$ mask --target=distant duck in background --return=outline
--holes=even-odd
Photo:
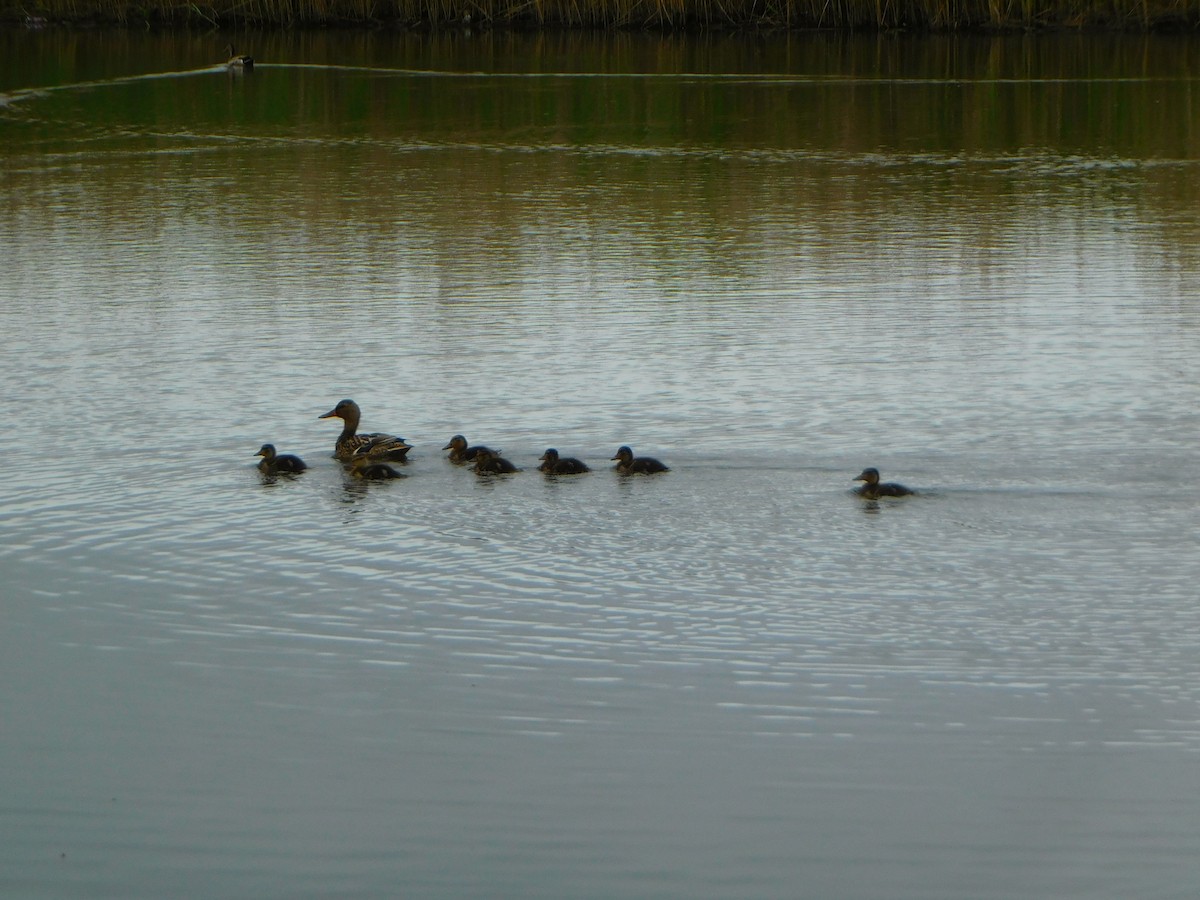
[[[635,457],[629,446],[621,446],[611,459],[618,462],[615,468],[618,473],[623,475],[640,474],[653,474],[670,471],[668,467],[659,460],[648,457]]]
[[[470,462],[475,462],[479,451],[494,452],[483,446],[469,446],[465,436],[458,434],[453,436],[443,450],[449,450],[448,458],[450,462],[461,465]]]
[[[863,470],[854,480],[865,482],[862,486],[856,489],[856,494],[866,499],[873,500],[883,497],[898,497],[912,495],[914,491],[897,483],[880,483],[880,475],[878,470],[872,467]]]
[[[478,447],[476,452],[473,470],[477,475],[508,474],[520,471],[514,464],[500,456],[496,452],[484,447]]]
[[[258,467],[264,474],[290,473],[297,474],[304,471],[308,466],[298,456],[287,454],[277,454],[275,446],[271,444],[264,444],[256,455],[264,458],[258,463]]]
[[[548,448],[540,458],[541,464],[538,470],[551,475],[570,475],[586,473],[590,471],[589,467],[580,460],[575,458],[561,458],[556,448]]]
[[[349,461],[358,455],[373,460],[383,460],[399,462],[406,462],[407,452],[413,448],[403,438],[383,433],[358,434],[357,429],[361,416],[361,410],[354,400],[344,399],[337,404],[333,410],[318,417],[322,419],[336,417],[343,419],[344,427],[335,444],[335,457],[343,461]]]
[[[226,66],[232,69],[252,70],[254,65],[254,61],[252,56],[244,54],[236,54],[233,44],[227,44],[225,49],[228,56]]]

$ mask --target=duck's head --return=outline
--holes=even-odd
[[[274,459],[276,455],[276,449],[274,445],[265,443],[255,455],[258,456],[263,457],[268,460]]]
[[[352,421],[357,422],[361,414],[360,409],[356,402],[350,399],[343,399],[330,411],[318,417],[320,419],[335,417],[340,418],[346,421]]]
[[[633,454],[632,449],[628,446],[621,446],[616,453],[611,459],[613,461],[627,462],[633,459]]]
[[[460,434],[456,434],[449,440],[448,444],[443,447],[442,450],[452,450],[461,451],[466,449],[468,445],[466,438]]]
[[[552,464],[558,461],[559,457],[559,452],[554,448],[548,448],[540,458],[540,461],[544,461]]]
[[[862,481],[869,485],[874,485],[879,483],[880,475],[877,469],[872,467],[864,469],[853,481]]]

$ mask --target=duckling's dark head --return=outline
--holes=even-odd
[[[865,469],[853,480],[858,481],[862,481],[869,485],[876,485],[879,481],[880,475],[877,469],[870,467]]]
[[[616,453],[611,459],[613,461],[620,461],[625,462],[631,460],[633,457],[632,449],[628,446],[621,446]]]
[[[274,445],[265,443],[255,455],[263,457],[270,460],[276,457],[276,449]]]
[[[484,447],[479,447],[476,451],[476,456],[475,458],[477,463],[482,460],[495,458],[497,454],[488,448]]]
[[[548,448],[540,458],[540,461],[544,461],[552,464],[559,460],[559,452],[554,448]]]
[[[442,449],[445,450],[462,450],[467,448],[467,440],[462,434],[455,434]]]
[[[344,420],[357,420],[360,416],[360,410],[357,404],[352,399],[343,399],[330,411],[318,417],[320,419],[335,417],[341,418]]]

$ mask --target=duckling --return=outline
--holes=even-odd
[[[876,468],[866,468],[853,480],[865,482],[862,486],[856,489],[857,494],[866,499],[873,500],[882,497],[897,497],[910,495],[916,492],[902,485],[895,483],[880,483],[880,474]]]
[[[462,464],[469,462],[474,462],[479,451],[497,452],[501,451],[490,451],[488,447],[478,446],[472,447],[468,445],[466,438],[461,433],[453,436],[443,450],[449,450],[448,458],[451,463]]]
[[[538,470],[551,475],[569,475],[586,473],[590,471],[589,467],[580,460],[575,458],[560,458],[557,449],[549,448],[540,458],[541,464]]]
[[[227,44],[225,48],[229,58],[226,63],[226,67],[247,70],[253,69],[254,63],[252,56],[243,54],[236,54],[233,44]]]
[[[506,474],[520,471],[514,464],[500,456],[496,452],[484,447],[478,447],[476,454],[473,470],[477,475]]]
[[[264,474],[291,473],[297,474],[306,470],[307,466],[298,456],[288,454],[277,455],[275,446],[271,444],[263,444],[256,456],[264,457],[257,466]]]
[[[615,469],[621,475],[640,474],[651,474],[670,471],[668,467],[657,459],[646,457],[634,457],[633,452],[629,446],[621,446],[612,460],[617,461]]]
[[[405,478],[406,476],[385,463],[374,461],[366,456],[356,456],[350,461],[349,472],[353,477],[365,480],[383,480]]]
[[[374,460],[385,460],[399,462],[406,462],[407,452],[413,448],[403,438],[383,433],[356,434],[362,411],[354,400],[344,399],[337,404],[333,410],[318,417],[322,419],[336,417],[343,419],[344,427],[335,444],[335,457],[345,462],[358,455]]]

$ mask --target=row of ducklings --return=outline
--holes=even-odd
[[[319,418],[341,418],[344,428],[335,443],[334,456],[350,466],[351,475],[375,481],[404,476],[386,464],[390,461],[405,463],[412,446],[404,438],[384,433],[358,433],[361,410],[356,402],[347,398]],[[452,437],[444,447],[451,462],[462,465],[471,464],[475,472],[482,475],[511,473],[520,471],[518,467],[487,446],[470,446],[464,436],[460,434]],[[258,452],[260,470],[268,474],[303,472],[308,466],[297,455],[277,453],[273,444],[264,444]],[[612,460],[617,462],[616,470],[622,474],[653,474],[669,471],[668,467],[658,460],[650,457],[636,457],[629,446],[621,446]],[[582,474],[590,471],[588,466],[577,458],[561,457],[556,449],[550,447],[540,458],[539,470],[554,475]]]
[[[405,463],[412,445],[398,436],[382,433],[358,433],[361,411],[356,401],[345,399],[319,418],[341,418],[344,428],[335,443],[334,456],[349,465],[351,474],[366,480],[385,480],[404,476],[388,465],[388,461]],[[481,445],[471,446],[462,434],[453,436],[443,448],[452,463],[471,466],[480,475],[516,473],[520,469],[497,451]],[[615,470],[621,475],[654,474],[670,471],[667,466],[655,458],[635,456],[630,446],[621,446],[610,460],[616,462]],[[308,466],[297,455],[277,453],[273,444],[264,444],[258,452],[260,470],[267,474],[303,472]],[[881,483],[878,469],[866,468],[853,480],[865,482],[856,492],[866,499],[906,496],[914,492],[897,483]],[[539,460],[538,470],[551,475],[574,475],[588,473],[591,469],[579,459],[561,456],[555,448],[548,448]]]
[[[447,457],[452,463],[471,467],[476,474],[485,475],[516,473],[522,470],[497,451],[482,445],[470,446],[462,435],[455,435],[443,449],[451,451]],[[264,444],[256,455],[262,458],[257,467],[265,474],[299,474],[309,467],[299,456],[291,454],[279,454],[273,444]],[[345,461],[352,476],[369,480],[381,480],[406,477],[386,463],[377,461],[362,453],[356,453]],[[618,462],[614,469],[623,475],[642,474],[655,474],[669,471],[668,467],[658,460],[650,457],[636,457],[629,446],[621,446],[612,460]],[[548,448],[539,460],[538,470],[551,475],[575,475],[590,472],[590,467],[577,458],[561,456],[556,448]]]
[[[447,458],[453,463],[461,465],[471,464],[473,471],[480,475],[507,474],[522,471],[511,462],[485,446],[468,446],[463,435],[457,435],[442,449],[451,451]],[[898,483],[882,483],[877,468],[866,468],[853,480],[865,482],[855,492],[864,499],[873,500],[883,497],[902,497],[915,492]],[[264,474],[273,475],[281,473],[298,474],[306,470],[307,466],[297,455],[277,453],[273,445],[265,443],[256,455],[263,457],[258,466]],[[622,446],[612,460],[617,461],[616,472],[625,475],[666,473],[670,469],[658,460],[650,457],[635,457],[628,446]],[[366,456],[356,455],[347,462],[351,476],[366,480],[383,480],[406,477],[386,463],[373,461]],[[538,470],[551,475],[575,475],[590,472],[590,468],[579,459],[560,456],[556,449],[550,447],[539,459]]]

